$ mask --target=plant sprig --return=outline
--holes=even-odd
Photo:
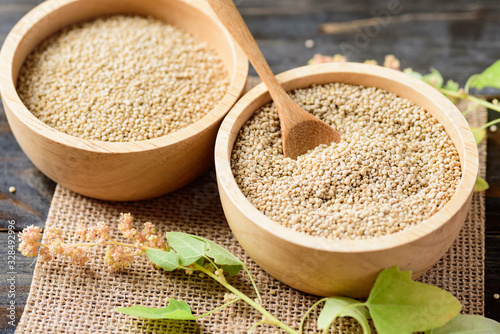
[[[112,271],[123,270],[132,264],[135,257],[145,253],[151,262],[166,271],[183,270],[189,273],[198,272],[204,276],[214,280],[229,291],[223,305],[203,314],[195,315],[186,301],[169,298],[165,307],[156,308],[137,305],[114,309],[126,315],[155,320],[161,319],[194,321],[212,314],[240,301],[247,303],[262,315],[262,320],[257,321],[249,328],[248,333],[253,333],[259,326],[268,325],[275,326],[290,334],[303,334],[305,321],[316,308],[324,304],[317,320],[317,328],[324,333],[328,332],[338,317],[350,317],[358,321],[365,334],[371,334],[370,318],[379,334],[402,334],[425,330],[427,334],[466,333],[470,326],[470,320],[478,328],[482,329],[481,333],[499,333],[500,324],[492,320],[476,316],[472,318],[458,315],[461,308],[459,301],[449,293],[436,287],[412,281],[410,271],[400,271],[396,266],[381,271],[367,300],[363,302],[345,297],[331,297],[320,299],[304,314],[297,330],[284,323],[263,307],[261,295],[253,278],[245,263],[219,244],[202,237],[181,232],[167,232],[164,236],[157,232],[152,223],[145,223],[143,231],[139,231],[132,227],[133,217],[129,214],[121,214],[119,221],[119,229],[125,239],[133,239],[134,243],[121,242],[111,238],[109,227],[101,221],[94,227],[86,228],[80,227],[78,234],[86,243],[68,244],[63,242],[61,230],[50,228],[46,231],[45,243],[41,242],[41,231],[39,227],[30,226],[21,232],[19,250],[26,256],[40,255],[39,261],[53,260],[56,256],[65,256],[71,258],[74,264],[85,265],[86,250],[91,247],[108,247],[105,258]],[[229,283],[227,277],[238,275],[243,270],[249,277],[257,298],[252,298]]]
[[[230,284],[224,277],[224,272],[233,277],[244,268],[251,279],[251,274],[242,261],[221,246],[207,239],[179,232],[168,232],[166,236],[170,251],[146,250],[146,254],[152,262],[167,271],[180,270],[200,271],[226,288],[235,296],[232,300],[214,310],[195,317],[186,302],[170,299],[168,306],[163,308],[150,308],[141,306],[123,307],[116,310],[128,315],[151,319],[196,320],[220,310],[240,300],[245,302],[262,314],[263,320],[257,321],[249,330],[249,334],[262,325],[274,325],[291,334],[303,334],[305,322],[314,309],[324,304],[317,320],[317,328],[327,334],[334,322],[341,317],[350,317],[357,320],[365,334],[371,334],[370,318],[379,334],[410,334],[418,331],[431,333],[454,333],[458,330],[469,328],[466,321],[454,320],[453,327],[447,324],[458,315],[461,309],[461,304],[452,294],[433,286],[411,281],[411,271],[400,271],[396,266],[381,271],[366,302],[344,297],[331,297],[320,299],[303,316],[298,330],[293,329],[279,320],[258,303]],[[486,328],[497,328],[500,324],[488,319],[476,316],[475,323]],[[449,332],[442,329],[445,325],[456,330]],[[260,296],[257,287],[253,284],[256,294]],[[177,269],[172,263],[177,264]]]

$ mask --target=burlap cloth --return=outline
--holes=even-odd
[[[123,315],[112,310],[117,307],[139,304],[147,306],[164,307],[168,297],[185,300],[190,304],[195,314],[201,314],[223,304],[225,290],[209,279],[187,274],[181,271],[170,273],[154,268],[144,257],[121,273],[109,273],[103,260],[104,251],[100,247],[90,250],[91,260],[84,268],[72,266],[65,260],[37,263],[27,304],[17,329],[18,333],[129,333],[246,333],[253,323],[261,319],[259,313],[241,301],[198,321],[149,321]],[[160,231],[181,231],[199,235],[220,243],[246,262],[261,291],[266,309],[293,328],[298,328],[301,316],[319,298],[296,291],[275,280],[259,268],[242,250],[227,225],[218,197],[215,173],[211,171],[192,184],[172,194],[152,200],[129,203],[113,203],[86,198],[59,186],[56,189],[45,227],[56,226],[61,228],[66,239],[76,241],[76,223],[80,220],[90,223],[106,221],[116,230],[112,233],[117,237],[116,222],[121,212],[131,212],[139,223],[149,221],[155,224]],[[485,220],[484,193],[475,193],[470,211],[461,234],[448,252],[420,281],[438,286],[454,294],[463,305],[463,313],[482,315],[484,306],[484,225]],[[336,323],[336,329],[343,333],[361,333],[355,322],[345,319]],[[486,111],[482,109],[470,114],[469,119],[472,127],[486,122]],[[240,274],[232,281],[236,286],[252,294],[251,285],[246,275]],[[484,142],[480,147],[481,176],[485,176],[486,147]],[[277,328],[261,327],[256,331],[262,333],[275,333]],[[307,325],[307,333],[315,333],[315,322],[311,320]],[[317,312],[313,312],[310,319],[317,319]]]

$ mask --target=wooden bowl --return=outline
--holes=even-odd
[[[2,99],[11,129],[24,152],[43,173],[56,182],[80,194],[106,200],[135,200],[155,197],[175,190],[185,185],[203,173],[213,162],[213,151],[218,128],[223,118],[242,93],[245,87],[248,69],[247,58],[233,40],[207,4],[201,0],[50,0],[38,6],[21,19],[7,37],[0,53],[0,82]],[[57,131],[37,119],[23,104],[16,91],[16,83],[19,71],[26,57],[41,41],[62,28],[83,20],[110,14],[135,14],[155,17],[185,30],[211,45],[221,58],[230,76],[230,86],[222,100],[200,120],[181,130],[158,138],[130,143],[122,143],[85,140]]]
[[[355,297],[367,296],[379,272],[384,268],[397,265],[403,270],[412,270],[414,279],[423,274],[440,259],[457,237],[467,215],[478,170],[478,158],[477,147],[469,127],[463,116],[451,102],[431,86],[400,72],[372,65],[348,63],[342,64],[330,63],[294,69],[280,74],[278,78],[286,90],[308,87],[313,84],[340,82],[382,88],[412,101],[432,114],[444,127],[458,150],[462,171],[462,178],[456,191],[449,202],[433,216],[416,226],[396,234],[365,240],[330,240],[293,231],[268,218],[249,202],[239,188],[232,174],[230,162],[231,153],[240,128],[252,115],[254,111],[270,101],[270,97],[264,85],[260,84],[243,96],[226,117],[222,124],[217,137],[215,161],[219,191],[224,211],[232,231],[242,246],[254,261],[273,277],[297,289],[308,293],[325,296],[340,295]]]

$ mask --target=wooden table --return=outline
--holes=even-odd
[[[303,65],[316,53],[331,55],[341,53],[348,55],[351,61],[375,59],[381,62],[386,54],[394,54],[402,61],[402,67],[410,67],[421,72],[427,72],[430,66],[438,69],[446,79],[454,79],[463,85],[470,75],[480,72],[500,57],[500,3],[496,0],[473,1],[463,0],[445,0],[437,2],[430,0],[375,0],[371,1],[355,0],[236,0],[237,4],[275,73]],[[19,320],[26,302],[35,261],[16,254],[13,266],[9,268],[7,249],[10,225],[17,231],[30,224],[43,227],[49,207],[55,184],[36,169],[23,153],[13,137],[0,104],[0,233],[2,255],[0,259],[0,333],[12,333],[16,327],[10,325],[7,317],[9,302],[15,301],[15,324]],[[488,135],[488,181],[491,187],[487,192],[486,207],[486,274],[485,289],[486,315],[500,322],[500,299],[495,299],[494,294],[500,293],[500,172],[500,131]],[[42,1],[36,0],[0,0],[0,44],[14,25],[28,11]],[[336,32],[329,34],[319,33],[320,24],[330,22],[346,22],[336,27]],[[489,90],[480,93],[496,97],[500,92]],[[305,41],[311,39],[315,46],[307,49]],[[8,191],[10,186],[15,186],[17,191],[13,194]],[[489,119],[498,118],[497,114],[490,111]]]

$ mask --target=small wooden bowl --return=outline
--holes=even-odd
[[[348,63],[344,64],[331,63],[299,68],[282,73],[277,77],[287,90],[307,87],[313,84],[340,82],[382,88],[412,101],[432,114],[445,128],[458,150],[462,171],[462,178],[457,190],[448,203],[438,212],[422,223],[400,233],[366,240],[333,240],[301,234],[285,227],[267,217],[249,202],[239,188],[232,174],[230,161],[232,149],[240,128],[252,115],[254,111],[270,101],[270,97],[264,85],[260,84],[242,97],[225,118],[217,136],[215,161],[219,191],[225,214],[234,234],[244,249],[256,263],[275,278],[299,290],[322,296],[339,295],[358,297],[367,296],[379,272],[384,268],[397,265],[403,270],[412,270],[414,279],[423,274],[440,259],[457,237],[467,215],[478,170],[478,158],[477,147],[467,122],[454,105],[438,91],[424,83],[400,72],[372,65]]]
[[[20,20],[7,37],[0,53],[0,83],[2,99],[11,129],[24,152],[39,169],[51,179],[71,190],[87,196],[108,200],[135,200],[155,197],[175,190],[185,185],[206,171],[213,162],[213,151],[218,128],[223,118],[243,92],[246,82],[248,67],[247,58],[215,16],[208,4],[201,0],[50,0],[38,6]],[[154,139],[130,143],[120,143],[84,140],[58,131],[48,126],[35,117],[23,104],[16,91],[16,83],[19,71],[26,57],[41,41],[62,28],[80,21],[110,14],[135,14],[155,17],[185,30],[211,45],[221,57],[230,77],[230,86],[225,96],[205,117],[190,126],[168,135]]]

